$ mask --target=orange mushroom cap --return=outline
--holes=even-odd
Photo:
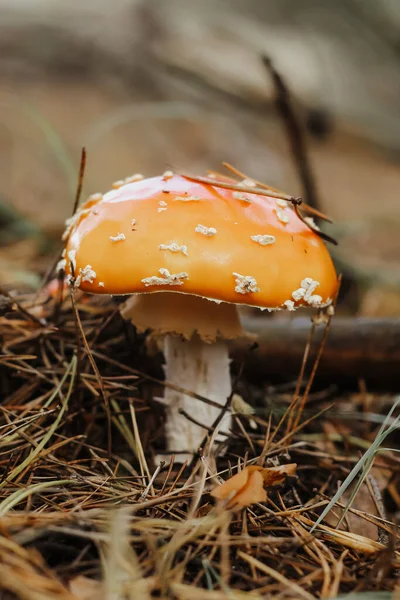
[[[234,191],[209,184],[191,181],[180,175],[168,175],[126,183],[102,196],[91,197],[75,216],[68,228],[65,269],[70,274],[70,263],[73,264],[77,287],[87,292],[120,295],[150,292],[169,291],[196,295],[224,302],[270,308],[286,307],[290,310],[299,305],[321,306],[333,297],[337,288],[337,277],[329,253],[320,237],[298,218],[291,206],[282,200],[254,194]]]

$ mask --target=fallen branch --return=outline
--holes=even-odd
[[[316,383],[333,383],[357,388],[359,378],[365,379],[368,388],[399,391],[400,386],[398,375],[400,360],[400,319],[339,317],[333,319],[331,328],[316,376]],[[297,378],[301,365],[305,346],[311,324],[309,318],[304,317],[273,319],[251,318],[247,317],[242,320],[247,331],[258,334],[258,348],[246,356],[250,342],[243,340],[236,340],[231,343],[231,354],[238,363],[246,358],[244,374],[256,380],[285,381]],[[320,344],[324,329],[322,325],[316,327],[308,363],[310,369]]]

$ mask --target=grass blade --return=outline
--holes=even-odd
[[[69,375],[71,372],[71,378],[67,394],[57,417],[54,422],[38,445],[34,448],[25,460],[14,468],[10,474],[0,483],[0,489],[6,485],[9,482],[16,478],[19,474],[37,458],[42,450],[48,442],[60,423],[67,406],[74,384],[76,373],[77,359],[75,355],[71,361],[55,391],[53,397],[54,397],[58,394]]]

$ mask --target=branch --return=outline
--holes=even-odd
[[[293,106],[289,90],[280,74],[276,70],[268,56],[262,56],[262,61],[272,78],[274,84],[276,95],[275,102],[287,134],[293,157],[303,189],[304,200],[313,208],[319,209],[319,203],[316,185],[311,166],[308,156],[304,130],[297,116]]]
[[[331,328],[316,376],[316,382],[322,384],[336,384],[357,389],[359,379],[364,378],[368,389],[399,391],[400,337],[400,319],[351,317],[334,317]],[[296,379],[299,373],[306,343],[311,324],[310,319],[305,317],[269,319],[253,318],[243,318],[243,325],[248,332],[258,334],[259,348],[245,357],[249,344],[247,340],[236,340],[231,343],[231,354],[238,363],[246,358],[244,374],[255,381],[266,380],[273,382],[287,381]],[[317,353],[324,330],[324,326],[317,325],[307,366],[310,370]]]

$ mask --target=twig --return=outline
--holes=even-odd
[[[79,170],[78,181],[75,197],[74,205],[72,215],[74,215],[78,208],[81,196],[84,178],[86,165],[86,151],[85,147],[82,147],[81,151],[80,166]]]
[[[151,490],[154,483],[158,474],[163,467],[165,463],[165,461],[160,461],[160,464],[158,465],[150,479],[148,484],[143,492],[139,498],[139,501],[144,501]]]
[[[193,176],[183,172],[179,172],[182,176],[192,181],[209,185],[218,188],[233,190],[238,192],[253,193],[257,195],[266,196],[274,198],[283,199],[291,203],[298,218],[311,230],[317,235],[323,239],[337,246],[337,241],[304,218],[299,209],[300,205],[306,211],[311,213],[328,222],[332,222],[332,220],[321,212],[302,202],[302,198],[288,195],[265,184],[252,180],[257,185],[252,187],[247,186],[240,182],[233,180],[219,180],[209,177]],[[226,162],[225,166],[236,173],[241,173]]]
[[[291,146],[292,154],[303,188],[303,195],[310,206],[318,210],[319,204],[317,190],[310,163],[308,157],[304,132],[299,120],[296,116],[288,88],[283,79],[273,65],[270,58],[264,55],[262,59],[263,64],[271,76],[275,87],[276,95],[275,102],[283,123],[286,129],[289,142]]]
[[[108,451],[109,456],[111,456],[112,448],[111,416],[109,401],[102,378],[95,361],[87,340],[76,304],[74,295],[74,291],[70,285],[70,296],[73,310],[75,317],[76,323],[88,357],[99,384],[106,411],[107,419],[107,429]]]
[[[248,193],[276,198],[285,200],[294,204],[301,204],[301,198],[289,195],[280,191],[276,192],[269,188],[250,187],[234,181],[222,181],[200,176],[194,176],[180,170],[180,175],[191,181],[202,183],[216,187]],[[269,192],[265,192],[267,188]]]
[[[332,319],[334,312],[330,313],[328,306],[326,317],[326,324],[322,340],[314,363],[313,368],[302,397],[297,412],[296,417],[293,424],[293,428],[296,429],[307,401],[315,376],[322,354],[324,350]],[[341,275],[339,275],[338,280],[338,285],[335,297],[332,304],[333,308],[335,308],[340,288],[341,280]]]
[[[316,327],[316,322],[312,319],[311,321],[311,325],[304,352],[303,358],[299,375],[296,383],[296,387],[293,396],[292,402],[294,407],[298,401],[301,387],[304,379],[305,370],[307,362],[311,347],[312,342]],[[294,415],[294,411],[291,411],[289,415],[286,430],[286,434],[292,429],[293,425]]]

